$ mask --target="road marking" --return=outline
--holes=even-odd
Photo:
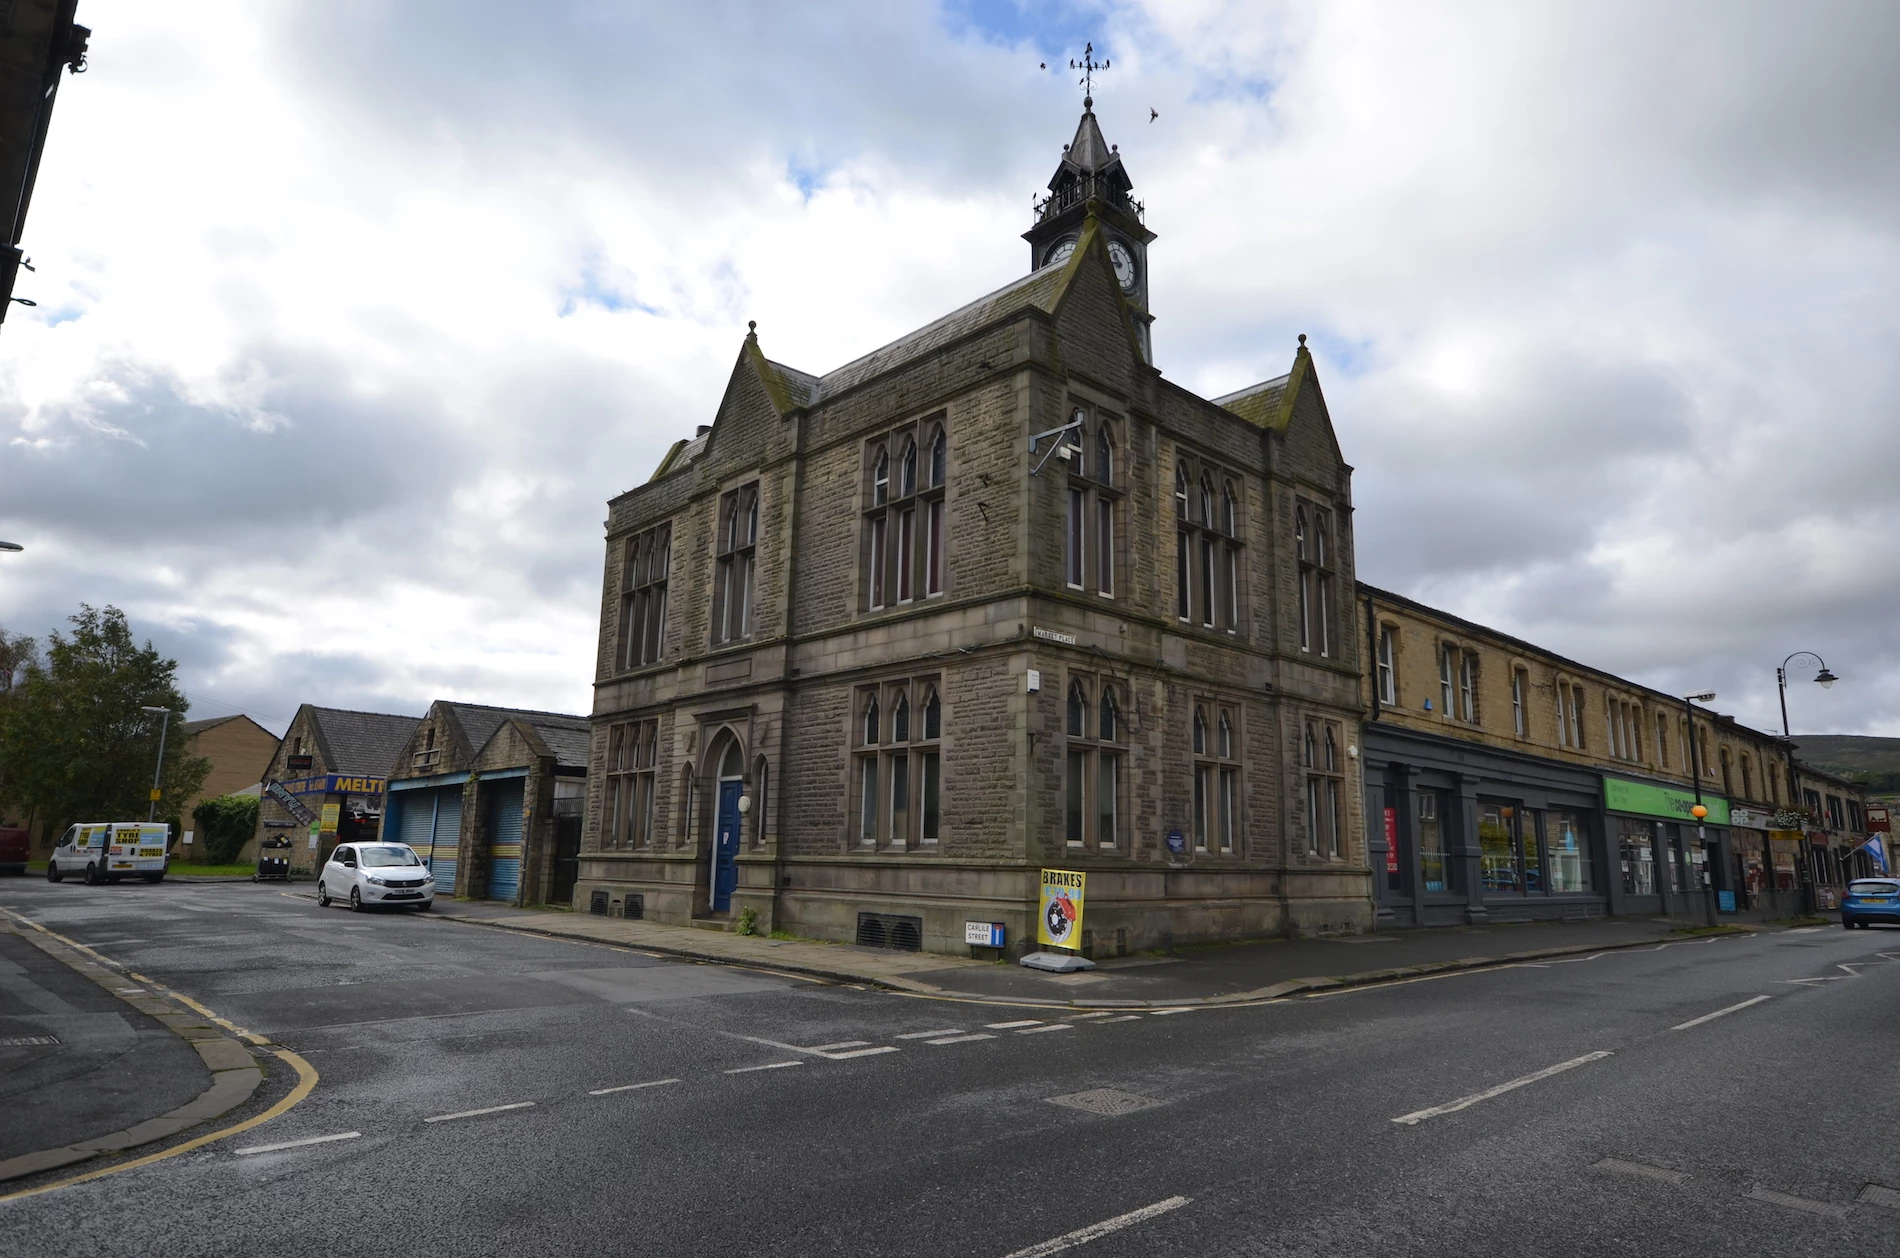
[[[1655,1166],[1606,1157],[1593,1164],[1595,1168],[1622,1174],[1653,1179],[1676,1185],[1686,1182],[1690,1178],[1686,1173]]]
[[[1858,1202],[1893,1210],[1900,1210],[1900,1192],[1880,1184],[1868,1183],[1857,1197]]]
[[[1600,1050],[1560,1063],[1446,1104],[1417,1111],[1391,1119],[1395,1124],[1414,1125],[1423,1120],[1459,1111],[1477,1103],[1583,1065],[1612,1056],[1611,1052]]]
[[[937,1037],[962,1035],[962,1028],[949,1028],[937,1030],[902,1034],[892,1037],[899,1040],[930,1039]]]
[[[1771,999],[1767,994],[1756,997],[1673,1026],[1669,1030],[1682,1031],[1755,1005]]]
[[[1807,927],[1797,928],[1787,930],[1784,933],[1789,935],[1811,933],[1825,928],[1819,926],[1811,926]]]
[[[361,1132],[348,1132],[264,1145],[247,1147],[234,1150],[235,1156],[247,1156],[327,1143],[360,1138]]]
[[[1115,1010],[1077,1014],[1071,1016],[1071,1020],[1075,1021],[1110,1018],[1114,1016]]]
[[[434,1123],[480,1116],[535,1106],[536,1102],[520,1102],[434,1116],[423,1119],[424,1123]]]
[[[1107,1018],[1098,1024],[1103,1025],[1136,1020],[1140,1020],[1140,1015],[1129,1014],[1125,1015]]]
[[[641,1083],[604,1088],[590,1091],[589,1095],[598,1096],[662,1086],[679,1083],[680,1079],[673,1078]]]
[[[952,1045],[999,1038],[995,1035],[984,1033],[974,1033],[956,1035],[944,1038],[934,1039],[925,1042],[931,1045],[936,1046]]]
[[[802,1060],[790,1060],[726,1070],[722,1073],[735,1074],[801,1066],[805,1064]]]
[[[1804,1198],[1755,1186],[1742,1196],[1747,1199],[1773,1204],[1790,1209],[1837,1219],[1845,1219],[1849,1212],[1846,1206]]]
[[[1185,1013],[1195,1011],[1190,1007],[1177,1007],[1165,1009],[1155,1010],[1150,1011],[1150,1016],[1166,1016]]]
[[[1074,1248],[1146,1220],[1190,1204],[1191,1199],[1183,1196],[1174,1196],[1119,1216],[1108,1219],[1009,1254],[1005,1258],[1042,1258]]]
[[[1065,1023],[1050,1024],[1034,1026],[1016,1031],[1017,1034],[1032,1034],[1057,1031],[1065,1031],[1075,1029],[1072,1025]]]
[[[806,1048],[801,1051],[819,1054],[824,1054],[839,1050],[862,1047],[872,1043],[868,1041],[854,1040]]]
[[[830,1060],[843,1060],[902,1051],[895,1046],[882,1046],[865,1048],[842,1052],[829,1052],[820,1054]]]
[[[1032,1019],[986,1024],[987,1028],[993,1030],[1011,1030],[1031,1026],[1040,1025],[1042,1020]]]

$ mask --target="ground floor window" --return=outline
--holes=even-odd
[[[1552,809],[1545,814],[1545,833],[1552,893],[1593,891],[1592,867],[1586,831],[1579,815],[1573,811]]]
[[[1480,871],[1482,887],[1488,893],[1519,892],[1522,888],[1518,858],[1520,831],[1519,809],[1508,803],[1492,800],[1479,800]]]
[[[1425,890],[1429,892],[1442,892],[1450,889],[1441,810],[1442,798],[1440,792],[1428,790],[1419,792],[1417,801],[1420,878]]]
[[[1626,894],[1647,896],[1656,894],[1655,861],[1655,831],[1652,823],[1619,817],[1617,821],[1618,829],[1620,861],[1623,889]]]

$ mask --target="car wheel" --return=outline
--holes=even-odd
[[[63,875],[59,870],[56,862],[49,861],[47,868],[46,875],[49,882],[57,883],[63,881]]]
[[[427,912],[431,910],[433,906],[432,900],[422,902],[414,906],[417,912]]]
[[[320,907],[328,907],[331,903],[331,898],[324,883],[320,881],[316,889],[316,900]]]
[[[364,907],[361,900],[360,889],[352,887],[349,897],[351,911],[360,912],[364,911]]]
[[[89,863],[86,868],[84,879],[85,884],[89,886],[97,886],[102,881],[96,863]]]

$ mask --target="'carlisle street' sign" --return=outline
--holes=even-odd
[[[1078,872],[1044,869],[1040,873],[1040,911],[1038,921],[1038,941],[1046,945],[1079,950],[1082,930],[1086,874]]]

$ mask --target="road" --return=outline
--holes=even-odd
[[[310,1097],[266,1126],[164,1161],[40,1196],[0,1202],[0,1253],[45,1255],[354,1254],[552,1255],[732,1253],[905,1255],[1538,1254],[1894,1255],[1900,1238],[1900,932],[1822,929],[1680,943],[1222,1010],[1084,1016],[901,996],[408,916],[354,915],[266,885],[79,887],[5,882],[0,903],[123,962],[304,1056],[322,1075]],[[345,1136],[268,1152],[245,1149]]]

